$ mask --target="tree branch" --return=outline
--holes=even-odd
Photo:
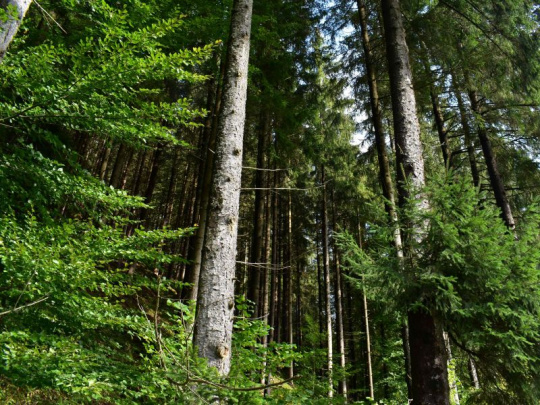
[[[19,307],[17,307],[11,310],[5,311],[0,313],[0,316],[3,316],[12,313],[21,311],[21,310],[38,304],[42,302],[47,300],[49,297],[48,295],[37,300]]]

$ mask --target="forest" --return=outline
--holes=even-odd
[[[0,0],[0,404],[293,404],[540,405],[540,4],[539,0],[7,0]]]

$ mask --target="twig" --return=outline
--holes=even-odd
[[[12,313],[17,312],[21,310],[38,304],[42,302],[47,300],[49,297],[50,296],[46,296],[36,301],[35,301],[13,309],[6,311],[0,313],[0,316],[3,316]]]
[[[46,11],[37,1],[38,0],[34,0],[34,2],[42,12],[52,20],[61,30],[64,34],[68,34],[66,30]]]
[[[265,389],[282,385],[297,379],[301,378],[301,376],[297,376],[275,383],[265,385],[261,385],[253,387],[248,387],[244,388],[240,387],[232,387],[225,385],[217,383],[212,382],[204,379],[198,378],[192,378],[188,376],[187,381],[181,384],[176,382],[172,378],[168,377],[168,380],[175,385],[183,385],[187,383],[199,383],[209,385],[214,387],[228,390],[233,391],[239,391],[244,392],[264,390]]]
[[[324,185],[320,185],[316,186],[307,188],[289,188],[285,187],[281,188],[266,188],[262,187],[256,188],[258,187],[252,188],[241,188],[241,191],[254,190],[282,190],[301,191],[306,191],[310,190],[324,187]]]
[[[262,168],[252,167],[243,166],[242,168],[244,169],[253,170],[261,171],[276,172],[283,171],[287,171],[290,169],[266,169]]]

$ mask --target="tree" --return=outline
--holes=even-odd
[[[416,199],[417,208],[420,212],[428,210],[430,204],[424,195],[410,196],[409,189],[417,193],[425,186],[424,165],[415,97],[409,60],[409,53],[403,26],[399,0],[382,0],[382,5],[388,64],[390,80],[396,144],[398,188],[401,206],[405,205],[407,199]],[[442,327],[434,314],[420,302],[421,306],[412,306],[408,311],[409,336],[412,364],[412,387],[413,401],[423,405],[434,404],[449,404],[449,392],[444,341],[442,334]],[[425,231],[423,224],[419,223],[412,229],[404,246],[406,259],[414,269],[417,253],[410,249],[411,239],[420,240],[424,237]]]
[[[202,260],[195,326],[194,344],[198,347],[200,355],[208,360],[209,365],[215,367],[221,375],[226,375],[230,370],[231,345],[234,309],[234,280],[236,264],[236,252],[243,144],[245,109],[246,102],[252,9],[253,4],[252,0],[235,0],[231,20],[231,29],[225,73],[222,107],[219,122],[216,146],[215,167],[208,218],[207,232]]]

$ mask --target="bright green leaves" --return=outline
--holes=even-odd
[[[182,25],[182,19],[164,19],[135,31],[125,24],[99,26],[101,30],[84,37],[76,43],[48,42],[14,53],[0,66],[2,91],[0,99],[0,123],[18,132],[47,139],[47,135],[35,130],[46,125],[60,125],[68,130],[113,137],[134,143],[162,140],[176,143],[175,128],[181,125],[188,125],[207,112],[194,107],[188,99],[171,100],[167,94],[166,83],[188,84],[204,81],[206,77],[196,71],[195,66],[203,62],[213,51],[214,45],[208,45],[190,50],[168,50],[160,43],[166,38],[177,33]],[[107,12],[118,13],[112,21],[125,20],[129,17],[123,10],[111,10]]]

